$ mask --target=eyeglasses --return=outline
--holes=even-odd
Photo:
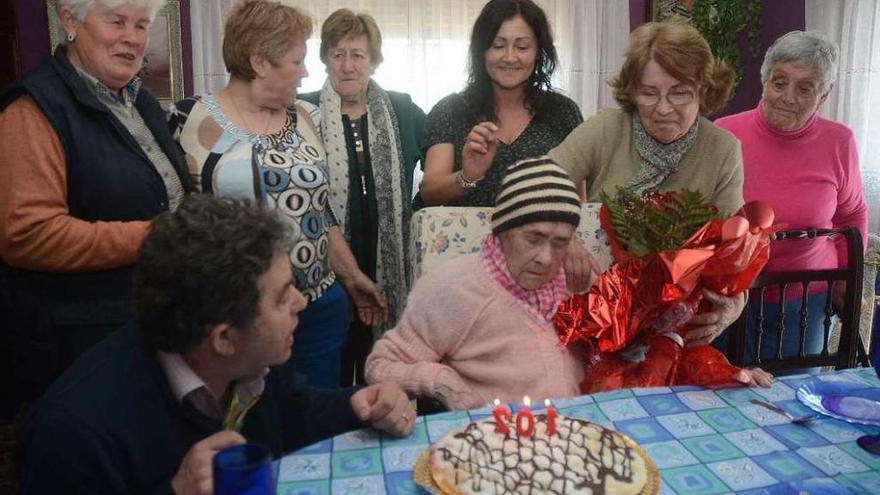
[[[695,95],[692,89],[673,89],[665,95],[666,100],[670,105],[679,106],[690,104],[694,99]],[[636,91],[635,98],[637,104],[644,106],[655,106],[660,103],[662,97],[661,93],[653,89],[643,88]]]

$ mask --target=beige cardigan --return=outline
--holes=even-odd
[[[640,159],[632,140],[632,123],[630,114],[618,109],[604,109],[581,124],[558,146],[549,152],[550,157],[566,169],[576,183],[586,179],[588,202],[599,201],[599,194],[603,190],[610,195],[614,194],[617,186],[623,186],[637,175]],[[735,213],[743,203],[743,169],[740,143],[732,134],[714,125],[707,119],[700,117],[701,121],[697,138],[692,148],[683,158],[679,171],[668,177],[660,187],[660,191],[687,189],[700,191],[723,212]]]

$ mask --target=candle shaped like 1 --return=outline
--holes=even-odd
[[[556,419],[558,415],[557,411],[553,408],[549,399],[545,399],[544,403],[547,410],[546,412],[547,418],[547,432],[548,436],[555,435],[556,431]]]
[[[535,418],[529,408],[530,404],[530,398],[526,395],[523,399],[524,406],[517,413],[515,422],[518,435],[522,437],[532,437],[534,433]]]
[[[512,418],[511,412],[505,407],[500,404],[500,400],[496,398],[494,402],[495,407],[493,411],[496,426],[495,427],[495,432],[507,435],[510,431],[506,421],[510,421]]]

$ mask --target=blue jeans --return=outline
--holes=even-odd
[[[297,373],[305,375],[308,384],[319,388],[338,388],[340,383],[341,349],[345,341],[348,322],[348,303],[347,296],[340,284],[336,282],[327,289],[322,296],[310,303],[305,310],[299,313],[299,323],[294,333],[294,342],[291,360],[276,368],[276,372],[283,372],[291,375]]]
[[[824,334],[825,309],[827,298],[827,293],[810,294],[807,304],[807,328],[804,338],[804,349],[805,355],[815,355],[821,352],[824,342]],[[782,357],[790,357],[798,355],[800,343],[801,298],[784,303],[785,317],[785,329],[782,339]],[[761,342],[761,356],[762,360],[774,359],[776,355],[778,337],[776,332],[777,320],[780,307],[779,303],[764,302],[764,313],[763,334]],[[748,311],[746,362],[753,362],[758,329],[756,320],[758,311],[757,304],[751,304]],[[818,372],[821,368],[804,368],[778,372],[777,375]],[[835,327],[836,317],[832,317],[829,332]]]

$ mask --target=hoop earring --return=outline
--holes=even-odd
[[[74,33],[71,32],[67,34],[67,41],[73,43],[76,37],[76,36]]]

